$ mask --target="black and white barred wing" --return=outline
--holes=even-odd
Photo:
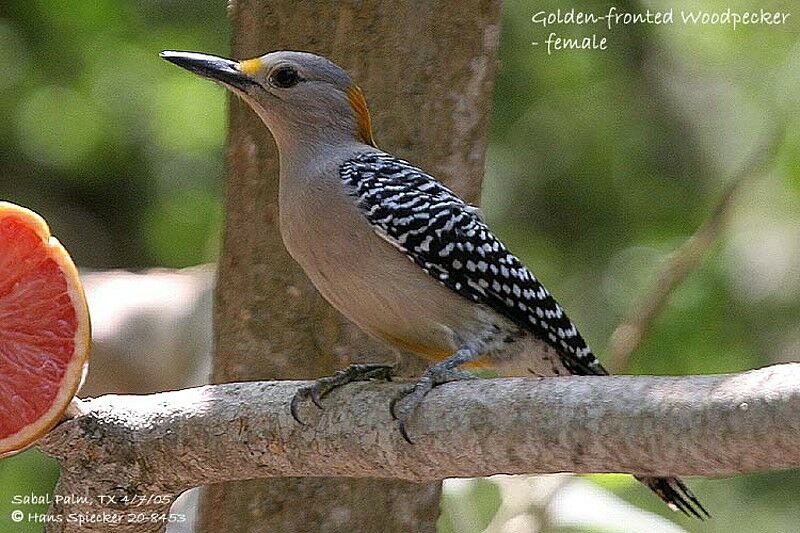
[[[478,216],[475,208],[467,205],[439,182],[408,163],[383,153],[366,153],[346,162],[341,169],[341,176],[376,231],[442,284],[465,297],[493,308],[556,349],[565,367],[573,374],[607,374],[563,310],[529,270],[496,238]],[[703,518],[709,514],[679,478],[638,476],[641,481],[672,507],[692,516]]]
[[[494,309],[554,348],[568,370],[574,374],[602,374],[606,373],[564,311],[535,277],[493,234],[478,216],[477,209],[466,204],[442,184],[411,164],[384,153],[364,153],[344,163],[341,169],[341,178],[349,186],[360,207],[377,232],[445,286],[465,297]]]

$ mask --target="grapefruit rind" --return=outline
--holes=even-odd
[[[35,232],[45,245],[49,256],[53,259],[64,274],[67,285],[67,290],[73,305],[77,319],[77,325],[74,340],[73,357],[65,369],[64,376],[58,393],[48,411],[16,433],[0,440],[0,458],[20,452],[33,444],[59,422],[70,403],[77,393],[84,379],[91,347],[91,329],[87,302],[77,269],[68,253],[56,238],[52,236],[45,220],[35,212],[12,203],[0,201],[0,219],[13,218],[21,221]]]

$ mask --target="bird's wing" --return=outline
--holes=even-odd
[[[442,184],[410,163],[381,152],[367,152],[347,161],[341,166],[340,175],[377,233],[404,253],[430,275],[450,289],[467,298],[490,307],[554,348],[560,356],[566,368],[575,375],[607,374],[562,308],[536,278],[481,221],[474,207],[468,205]]]
[[[404,253],[430,275],[448,288],[473,301],[489,306],[555,348],[567,370],[577,375],[603,375],[607,374],[561,307],[535,277],[492,233],[480,219],[475,211],[442,184],[413,165],[384,153],[369,152],[358,156],[346,162],[341,169],[341,176],[377,233]],[[707,511],[678,477],[636,477],[673,508],[701,519],[708,516]]]

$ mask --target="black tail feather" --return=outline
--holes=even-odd
[[[679,478],[671,477],[667,478],[663,477],[657,477],[635,476],[637,480],[644,484],[649,488],[673,510],[678,510],[684,513],[685,515],[703,520],[710,517],[710,515],[695,496]]]

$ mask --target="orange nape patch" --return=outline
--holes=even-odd
[[[377,147],[373,137],[372,129],[371,118],[363,92],[357,85],[351,85],[347,91],[347,98],[356,116],[357,138],[363,142],[374,147]]]
[[[263,64],[260,58],[253,58],[255,59],[243,60],[239,62],[239,71],[247,75],[250,76],[256,75],[263,68]]]

